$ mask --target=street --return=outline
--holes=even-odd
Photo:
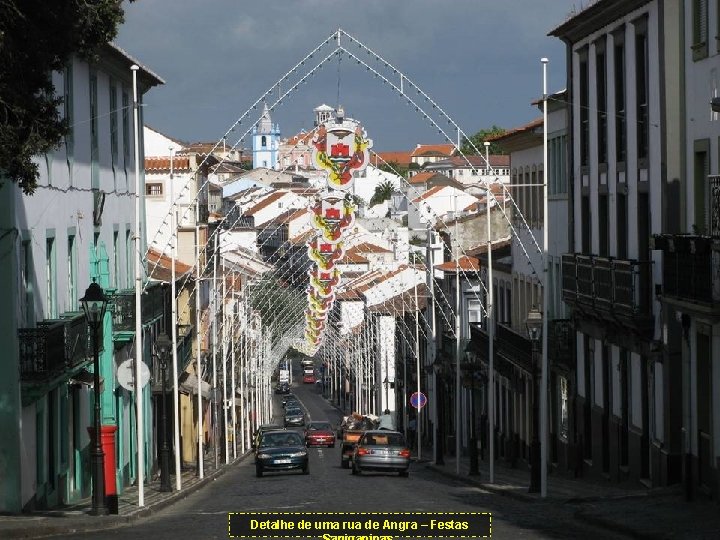
[[[413,463],[409,478],[402,478],[394,474],[366,473],[360,476],[353,476],[339,465],[339,447],[310,449],[310,476],[305,476],[297,472],[267,474],[261,478],[256,477],[252,459],[249,458],[208,486],[154,515],[131,526],[94,533],[66,535],[61,538],[100,538],[123,539],[152,538],[156,540],[186,538],[228,538],[228,512],[276,511],[281,512],[323,512],[334,511],[357,512],[432,512],[455,511],[492,513],[492,538],[626,538],[617,534],[582,523],[573,517],[574,506],[538,502],[528,503],[468,486],[429,469],[422,463]],[[336,424],[340,418],[339,412],[317,393],[314,385],[295,383],[293,390],[313,420],[328,420]],[[276,416],[281,414],[280,396],[274,396]]]

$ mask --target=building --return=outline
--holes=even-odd
[[[274,169],[279,165],[278,158],[280,131],[278,124],[273,124],[267,104],[263,103],[263,111],[257,125],[253,127],[252,134],[253,169],[261,168]]]
[[[36,159],[40,175],[35,195],[25,197],[13,182],[4,182],[0,190],[0,224],[3,259],[0,265],[0,278],[5,290],[4,316],[0,320],[0,340],[6,352],[0,370],[0,390],[4,405],[0,410],[0,479],[0,512],[11,512],[70,504],[91,495],[89,427],[93,426],[92,405],[96,389],[92,389],[93,352],[88,328],[78,302],[93,280],[106,291],[126,289],[134,284],[133,252],[145,246],[135,246],[133,238],[143,232],[134,230],[135,178],[132,111],[133,81],[131,67],[140,63],[110,43],[102,48],[97,62],[89,63],[73,56],[62,72],[52,73],[54,86],[65,101],[62,114],[71,127],[61,147]],[[118,324],[118,315],[108,311],[102,325],[99,360],[103,387],[101,398],[103,427],[115,428],[116,454],[104,457],[114,461],[118,491],[137,477],[136,446],[131,420],[133,396],[117,383],[115,367],[130,356],[131,350]],[[138,71],[138,99],[163,80],[148,69],[142,66]],[[148,416],[144,436],[147,454],[154,441]],[[146,322],[153,327],[160,321],[148,310]],[[146,388],[141,399],[149,406],[151,392]],[[147,462],[145,476],[151,473],[153,462]]]

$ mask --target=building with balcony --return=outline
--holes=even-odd
[[[99,358],[103,390],[91,387],[93,356],[86,323],[79,312],[79,300],[93,280],[108,293],[134,284],[134,212],[135,191],[132,107],[133,94],[131,65],[140,63],[110,43],[101,49],[97,63],[71,58],[63,71],[51,74],[56,90],[65,101],[61,113],[71,128],[59,148],[35,159],[40,175],[35,193],[26,197],[11,180],[0,186],[0,229],[7,232],[1,235],[0,281],[5,291],[4,315],[0,320],[0,341],[5,351],[0,370],[0,391],[4,405],[0,409],[0,479],[0,512],[11,512],[69,504],[91,495],[89,427],[93,426],[92,407],[94,392],[101,391],[102,425],[116,427],[116,455],[105,457],[115,462],[118,491],[137,477],[136,449],[129,418],[133,397],[117,384],[115,367],[128,356],[115,345],[111,307],[103,322]],[[139,101],[147,91],[164,82],[148,68],[138,69]],[[149,429],[145,440],[152,444]],[[142,398],[149,401],[149,391]]]
[[[664,360],[662,342],[664,313],[656,297],[663,287],[660,253],[651,249],[651,235],[660,232],[663,206],[670,202],[666,172],[676,153],[674,118],[663,111],[672,104],[669,78],[678,77],[679,17],[676,8],[660,0],[600,0],[575,15],[550,32],[566,44],[568,56],[568,123],[571,143],[568,149],[570,205],[568,219],[570,226],[569,253],[562,257],[562,296],[572,312],[576,346],[574,423],[579,473],[656,487],[677,481],[680,473],[680,455],[674,439],[680,437],[682,424],[673,407],[673,386],[679,382],[674,366]]]

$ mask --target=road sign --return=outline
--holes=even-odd
[[[134,377],[135,373],[134,368],[134,359],[127,359],[120,364],[117,369],[117,378],[118,382],[122,387],[131,392],[135,391],[135,382]],[[145,386],[150,380],[150,371],[145,362],[141,362],[141,388]]]
[[[427,403],[427,397],[421,392],[414,392],[410,398],[410,405],[419,410],[423,408]]]

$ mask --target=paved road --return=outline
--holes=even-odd
[[[146,539],[160,540],[228,538],[228,511],[285,511],[289,512],[330,511],[362,512],[377,511],[439,511],[492,512],[492,538],[556,538],[611,539],[624,537],[585,524],[573,518],[574,508],[540,503],[525,503],[465,485],[430,470],[421,464],[413,464],[409,478],[401,478],[394,474],[367,474],[353,476],[339,465],[339,447],[332,449],[310,449],[310,476],[297,473],[269,474],[256,479],[252,460],[246,460],[211,484],[161,512],[131,526],[97,533],[79,534],[63,537],[77,539],[100,538],[114,540],[129,540]],[[304,405],[312,419],[338,422],[339,414],[317,394],[313,385],[296,385],[295,393]]]

